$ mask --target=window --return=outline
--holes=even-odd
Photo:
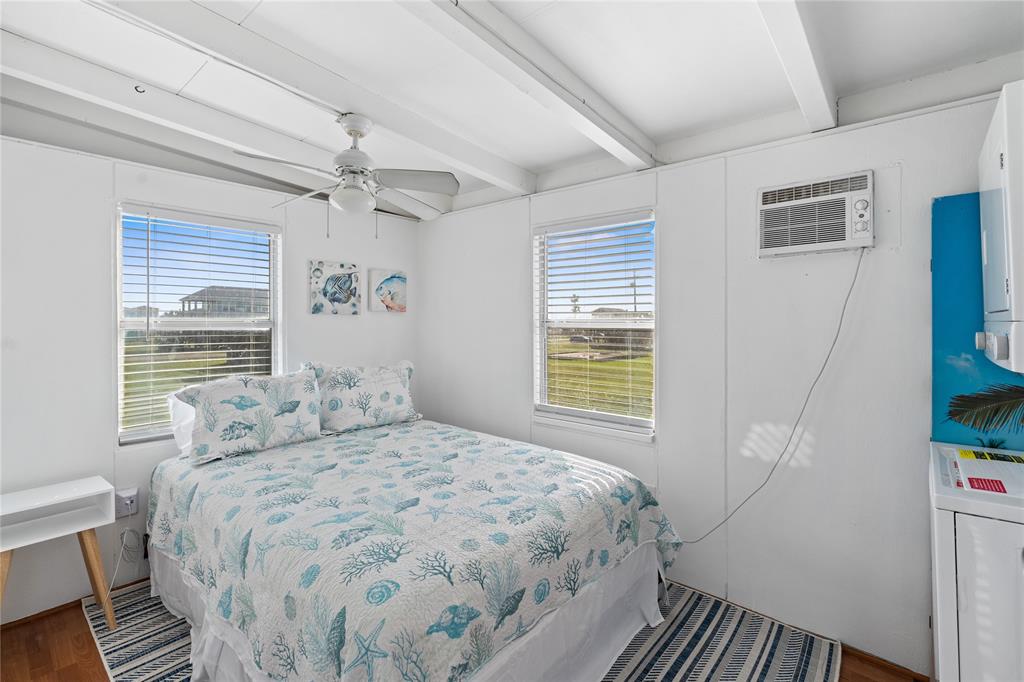
[[[608,426],[651,433],[654,423],[655,299],[655,222],[650,212],[580,225],[566,225],[534,229],[535,329],[535,408],[537,413],[604,422]]]
[[[122,205],[118,233],[119,289],[119,355],[118,380],[120,442],[142,440],[166,434],[171,421],[166,396],[184,386],[238,374],[269,375],[275,366],[275,321],[278,239],[275,227],[223,219],[204,219],[192,214]]]

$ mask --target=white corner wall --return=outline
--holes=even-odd
[[[420,365],[419,404],[428,417],[568,450],[623,465],[655,486],[680,535],[691,540],[708,529],[762,481],[787,436],[811,381],[825,355],[857,258],[852,252],[761,261],[756,258],[755,191],[759,187],[866,169],[875,170],[877,246],[866,253],[840,344],[805,417],[799,445],[766,489],[719,531],[700,544],[684,547],[670,577],[920,671],[931,671],[929,543],[926,470],[930,424],[930,209],[932,197],[977,191],[976,157],[995,102],[983,101],[868,126],[856,127],[607,181],[459,212],[420,226],[418,267],[422,303],[417,328]],[[642,177],[656,178],[658,237],[657,439],[652,445],[536,425],[532,420],[532,370],[530,222],[540,215],[585,215],[634,207]]]
[[[344,217],[332,211],[330,240],[326,236],[327,206],[322,202],[302,199],[277,210],[270,207],[288,197],[278,193],[3,137],[0,146],[2,160],[0,235],[0,424],[0,487],[4,492],[95,474],[103,476],[119,487],[140,487],[140,513],[98,531],[109,580],[120,547],[119,530],[129,527],[144,531],[149,478],[155,463],[176,453],[171,441],[120,447],[116,443],[115,212],[118,201],[129,200],[282,224],[283,370],[296,370],[305,359],[364,364],[416,358],[414,327],[418,312],[415,223],[396,218]],[[307,261],[311,258],[356,262],[364,272],[369,266],[405,269],[411,280],[409,312],[403,315],[366,312],[358,317],[314,317],[308,314]],[[91,591],[75,537],[69,537],[14,551],[1,620],[8,622],[81,597]],[[122,563],[117,578],[118,585],[146,574],[145,561]]]

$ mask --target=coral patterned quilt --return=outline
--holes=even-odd
[[[530,629],[543,614],[562,605],[644,543],[655,543],[664,566],[669,566],[681,543],[645,484],[623,470],[580,457],[428,421],[367,429],[198,465],[181,458],[163,461],[153,472],[148,521],[152,548],[177,559],[187,580],[207,593],[209,613],[244,634],[252,650],[238,653],[251,676],[285,680],[457,680],[470,678],[500,649]]]

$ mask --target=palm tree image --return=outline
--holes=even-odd
[[[993,384],[975,393],[956,395],[949,401],[947,415],[949,419],[962,425],[984,432],[996,431],[1006,429],[1016,432],[1024,430],[1024,385]]]

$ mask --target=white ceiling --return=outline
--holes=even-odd
[[[1024,2],[1012,0],[981,0],[938,2],[902,1],[871,2],[840,0],[828,2],[807,2],[801,4],[801,10],[818,45],[824,68],[841,96],[945,70],[1024,49]]]
[[[592,152],[594,147],[580,134],[569,134],[548,110],[423,24],[395,2],[361,2],[356,4],[321,2],[264,2],[241,24],[321,64],[523,167],[534,169]],[[345,34],[342,40],[338,34],[343,26]]]
[[[188,48],[166,40],[155,39],[151,33],[79,2],[43,2],[16,1],[0,3],[0,27],[107,68],[161,87],[176,91],[207,61],[205,57]]]
[[[752,2],[519,2],[503,0],[494,4],[507,13],[658,143],[742,120],[795,108],[796,103],[756,5]]]
[[[491,58],[468,38],[427,24],[421,14],[394,1],[352,2],[209,1],[160,5],[170,14],[193,11],[214,37],[218,22],[259,41],[269,50],[284,48],[301,57],[324,78],[340,77],[314,98],[290,83],[229,64],[186,45],[166,25],[150,30],[139,25],[132,2],[4,2],[0,8],[0,27],[13,34],[187,100],[201,127],[209,116],[250,122],[280,141],[272,155],[303,154],[323,165],[349,141],[334,122],[335,115],[368,100],[385,109],[358,112],[398,123],[380,127],[363,145],[381,167],[408,167],[455,171],[464,194],[498,185],[524,192],[536,184],[536,176],[587,164],[622,173],[627,167],[602,135],[622,133],[657,158],[657,149],[675,140],[806,107],[806,89],[792,84],[757,2],[535,1],[494,0],[495,7],[536,42],[526,58],[545,67],[531,81],[508,77],[510,67],[496,48]],[[950,1],[907,2],[798,2],[798,32],[809,44],[826,90],[838,97],[1024,50],[1024,2]],[[69,77],[70,85],[10,72],[4,47],[4,78],[22,78],[97,105],[89,79]],[[258,145],[199,132],[218,164],[235,148],[251,150]],[[237,169],[265,176],[274,166],[239,158]],[[580,108],[579,80],[593,93]],[[303,181],[293,171],[276,179],[289,184]],[[465,0],[460,7],[471,14],[481,5]],[[117,111],[132,113],[123,101]]]

